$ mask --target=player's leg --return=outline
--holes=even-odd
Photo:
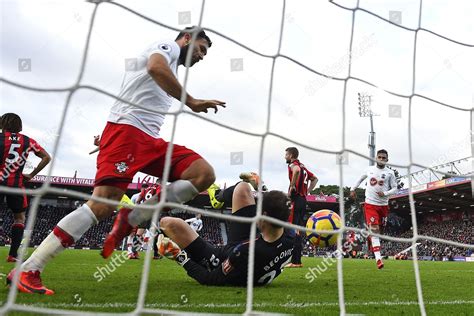
[[[7,259],[7,262],[15,262],[18,255],[18,250],[21,244],[23,237],[24,230],[25,226],[25,212],[13,212],[14,221],[12,225],[10,237],[11,239],[11,245]]]
[[[6,195],[7,202],[7,206],[12,210],[13,214],[14,221],[11,227],[11,232],[10,236],[11,240],[11,245],[8,257],[7,258],[7,262],[15,262],[18,255],[18,250],[21,244],[23,237],[24,230],[25,226],[25,209],[28,207],[26,195]]]
[[[372,250],[374,254],[377,265],[379,269],[383,268],[383,263],[381,253],[381,249],[380,238],[372,235],[368,237],[371,239]],[[380,234],[380,226],[376,224],[371,224],[369,227],[371,232],[378,234]]]
[[[252,194],[251,189],[249,184],[245,182],[238,182],[233,189],[231,186],[229,192],[232,192],[232,216],[246,217],[250,218],[256,216],[256,205],[255,200]],[[235,245],[241,242],[250,238],[250,234],[251,224],[233,221],[228,222],[228,245]]]
[[[20,269],[21,273],[19,278],[18,289],[23,292],[51,295],[55,292],[43,286],[41,281],[40,274],[44,269],[47,263],[53,258],[73,244],[93,225],[102,219],[110,216],[115,209],[115,206],[91,200],[66,216],[55,226],[53,230],[42,242],[22,265]],[[116,187],[104,186],[94,187],[93,196],[111,199],[119,202],[125,190]],[[7,276],[7,283],[11,283],[15,269]]]
[[[241,182],[239,182],[234,185],[224,189],[220,189],[216,184],[210,185],[212,186],[207,189],[210,199],[211,205],[216,209],[220,209],[223,207],[228,207],[232,208],[232,200],[233,194],[235,187]]]
[[[378,234],[383,234],[383,231],[386,225],[389,209],[388,205],[386,206],[378,206],[377,208],[378,220],[378,225],[373,225],[373,231]],[[384,266],[382,259],[381,251],[382,249],[381,245],[381,241],[379,237],[377,237],[373,239],[375,239],[376,243],[373,247],[374,254],[376,258],[377,266],[381,270]]]
[[[378,206],[366,203],[364,207],[364,212],[366,223],[369,229],[369,231],[378,234],[380,233],[380,227],[381,219],[378,210]],[[374,254],[378,269],[382,269],[384,267],[380,251],[380,238],[376,236],[370,235],[369,234],[368,239],[370,246],[371,250]]]
[[[253,198],[250,187],[248,183],[244,182],[239,182],[235,187],[232,192],[232,213],[235,213],[241,209],[248,206],[257,204],[255,202],[254,196]]]
[[[72,245],[93,225],[98,223],[98,221],[111,216],[115,210],[115,206],[91,200],[90,200],[60,220],[53,230],[27,260],[22,264],[22,271],[38,271],[42,272],[46,264],[54,257],[65,249]],[[116,187],[107,186],[94,187],[93,196],[119,201],[124,194],[124,190]]]
[[[162,258],[158,250],[157,242],[158,236],[158,234],[154,234],[156,235],[153,238],[153,250],[154,252],[153,259],[160,259]]]
[[[149,227],[150,225],[148,221],[146,224],[141,224],[143,225],[138,226],[137,233],[137,242],[135,250],[136,250],[136,255],[138,259],[138,251],[146,250],[147,242],[148,244],[148,239],[146,233],[146,228],[144,227]]]
[[[298,195],[294,197],[293,204],[293,212],[292,223],[300,226],[304,226],[304,215],[306,208],[306,201],[305,197]],[[297,268],[302,267],[302,262],[301,260],[303,247],[303,243],[302,232],[296,229],[295,233],[293,254],[292,256],[291,263],[287,266]]]
[[[214,209],[220,209],[224,206],[224,202],[222,199],[222,192],[223,192],[217,184],[213,183],[207,190],[209,197],[211,205]]]
[[[103,131],[100,144],[100,150],[97,160],[97,169],[94,188],[92,196],[116,201],[120,201],[128,185],[132,180],[135,173],[147,163],[144,153],[148,153],[151,149],[150,141],[151,137],[130,125],[114,124],[109,122]],[[54,292],[42,286],[40,275],[47,263],[54,257],[77,241],[89,228],[100,220],[109,217],[114,211],[117,206],[93,200],[89,201],[63,218],[28,259],[22,264],[20,278],[18,285],[19,290],[23,292],[45,294],[53,294]],[[125,213],[121,210],[117,217],[121,218],[120,214]],[[14,271],[9,274],[10,281]],[[131,232],[129,231],[118,242]]]
[[[134,244],[135,242],[136,230],[133,230],[127,237],[127,257],[130,259],[135,259],[135,249]]]

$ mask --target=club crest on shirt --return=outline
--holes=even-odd
[[[159,47],[162,51],[167,52],[171,51],[171,47],[167,44],[160,44]]]
[[[370,222],[373,223],[375,222],[375,218],[373,217],[374,216],[370,217]]]
[[[382,174],[381,177],[383,179],[387,178],[386,177],[386,174]]]
[[[375,186],[377,183],[378,182],[376,178],[374,177],[373,176],[370,180],[370,185]]]
[[[116,172],[120,174],[122,174],[126,172],[129,168],[127,164],[124,162],[118,162],[120,163],[115,163],[116,168]]]
[[[234,269],[232,268],[234,268],[230,262],[230,261],[231,260],[227,259],[223,262],[222,267],[222,273],[223,271],[224,275],[226,275]]]

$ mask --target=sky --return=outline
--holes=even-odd
[[[205,1],[201,24],[214,42],[204,60],[190,69],[186,90],[196,98],[224,100],[228,106],[217,113],[191,115],[188,111],[178,115],[174,142],[195,150],[213,165],[219,184],[234,184],[242,171],[260,171],[268,188],[286,191],[289,183],[284,155],[285,148],[296,145],[300,150],[300,160],[317,175],[322,185],[343,183],[346,187],[354,184],[368,164],[367,159],[349,153],[340,174],[336,154],[317,151],[340,151],[346,148],[368,157],[369,118],[359,117],[357,92],[371,94],[377,147],[388,150],[390,163],[407,166],[410,162],[409,137],[409,98],[391,95],[383,90],[406,96],[414,93],[463,109],[474,109],[474,48],[456,44],[424,31],[418,31],[415,70],[413,64],[415,32],[406,30],[361,11],[355,13],[352,56],[350,76],[372,83],[376,88],[356,79],[337,80],[321,77],[307,68],[340,79],[348,78],[352,12],[327,1],[287,1],[284,15],[282,1]],[[48,89],[72,87],[77,81],[94,3],[83,1],[20,1],[2,0],[1,5],[1,78],[28,86]],[[38,92],[25,90],[0,81],[0,113],[15,112],[23,118],[24,133],[40,142],[55,160],[51,175],[67,176],[94,178],[96,156],[87,153],[94,148],[92,138],[103,130],[114,99],[95,91],[80,88],[73,93],[60,138],[58,133],[68,92]],[[90,85],[116,95],[119,91],[127,59],[135,57],[151,43],[163,39],[175,39],[177,32],[148,21],[110,3],[103,3],[98,7],[81,85]],[[471,156],[471,112],[451,108],[414,96],[411,107],[412,162],[431,166]],[[474,2],[466,0],[423,1],[421,27],[459,42],[473,44]],[[115,1],[167,26],[179,29],[199,23],[202,3],[198,1],[130,1]],[[361,1],[360,7],[408,28],[418,28],[419,1]],[[273,58],[260,56],[219,35],[224,35],[261,54],[277,56],[282,15],[284,24],[280,54],[287,57],[276,57],[271,96],[269,96]],[[174,115],[168,115],[161,132],[163,139],[171,140]],[[334,2],[350,8],[356,7],[356,1],[341,0]],[[185,67],[179,67],[179,81],[184,81]],[[30,158],[29,169],[39,161],[35,158]],[[56,139],[60,140],[58,152],[53,152]],[[406,174],[408,169],[399,167],[400,174]],[[218,126],[214,122],[233,128],[237,131]],[[170,110],[179,110],[179,101]]]

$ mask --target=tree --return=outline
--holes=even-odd
[[[310,193],[318,195],[322,193],[325,195],[337,195],[338,198],[339,196],[339,186],[337,185],[320,185],[320,187],[315,189]],[[363,201],[365,198],[364,189],[358,188],[356,190],[357,199]],[[343,191],[345,197],[348,197],[350,193],[350,187],[345,187],[344,186]]]

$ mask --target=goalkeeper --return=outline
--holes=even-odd
[[[168,237],[160,235],[157,243],[160,254],[176,261],[186,270],[188,275],[204,285],[224,285],[245,286],[247,282],[250,229],[252,224],[233,221],[229,223],[229,240],[227,245],[222,247],[216,247],[205,241],[186,224],[181,218],[163,217],[160,222],[160,228]],[[293,249],[293,240],[282,227],[259,219],[257,226],[260,232],[256,236],[255,245],[254,278],[253,282],[255,286],[269,284],[281,273],[286,264],[290,262]],[[235,187],[232,198],[232,216],[252,218],[256,215],[256,207],[255,200],[247,183],[241,182]],[[289,200],[284,192],[276,191],[271,191],[263,195],[262,214],[285,222],[289,215]]]

